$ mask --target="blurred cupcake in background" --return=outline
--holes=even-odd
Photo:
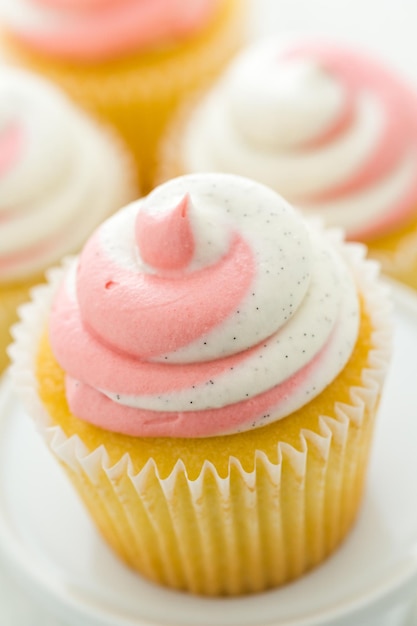
[[[0,373],[7,365],[6,347],[10,340],[9,329],[17,317],[16,307],[27,299],[30,287],[43,280],[43,272],[50,265],[59,261],[63,255],[76,251],[98,223],[137,195],[131,158],[116,138],[93,122],[52,85],[27,72],[0,68]]]
[[[245,175],[271,186],[288,200],[308,214],[316,213],[322,216],[327,224],[343,227],[349,239],[367,242],[370,254],[381,262],[383,271],[417,289],[417,92],[391,70],[365,53],[323,41],[300,40],[289,43],[268,40],[246,50],[232,65],[229,70],[191,116],[183,115],[174,126],[163,150],[163,166],[159,178],[164,179],[180,173],[217,170]]]
[[[9,59],[46,75],[58,83],[77,101],[115,126],[135,155],[141,185],[146,191],[152,187],[158,143],[173,112],[195,90],[201,90],[213,80],[236,52],[244,37],[244,19],[243,0],[0,0],[0,15],[3,20],[3,44]]]

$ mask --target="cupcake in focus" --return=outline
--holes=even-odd
[[[172,115],[179,105],[195,91],[204,89],[220,72],[236,52],[244,37],[244,0],[88,0],[0,0],[0,15],[3,20],[3,45],[8,59],[46,75],[58,83],[77,101],[115,127],[135,156],[141,188],[149,190],[153,185],[158,144]]]
[[[417,289],[417,92],[381,62],[353,49],[320,41],[294,41],[284,45],[275,40],[252,46],[239,57],[189,120],[180,122],[164,151],[162,179],[179,173],[218,170],[249,176],[272,187],[307,214],[318,213],[329,225],[343,227],[349,239],[365,242],[372,256],[381,263],[383,271]]]
[[[31,74],[2,67],[0,71],[0,372],[7,366],[6,347],[10,341],[9,327],[17,320],[17,306],[28,299],[30,288],[42,280],[45,269],[61,260],[62,256],[78,250],[99,223],[126,203],[137,197],[133,163],[125,150],[117,139],[90,120],[53,86]]]
[[[78,259],[50,274],[50,285],[36,289],[33,301],[22,309],[22,322],[15,327],[13,379],[50,448],[67,471],[104,538],[127,564],[155,583],[206,595],[234,595],[259,591],[284,584],[316,566],[337,548],[355,522],[362,497],[374,421],[390,353],[390,319],[386,294],[376,280],[377,265],[365,259],[362,245],[344,243],[339,232],[326,232],[317,224],[307,223],[275,192],[249,179],[223,174],[200,174],[173,179],[108,219],[89,240]]]

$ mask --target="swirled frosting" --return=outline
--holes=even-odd
[[[148,197],[130,205],[106,221],[90,239],[58,290],[50,316],[49,332],[53,353],[66,374],[66,392],[70,408],[75,416],[109,430],[136,436],[204,437],[247,430],[284,417],[321,392],[346,365],[358,334],[359,307],[356,286],[351,270],[327,234],[304,223],[299,215],[274,191],[248,179],[226,174],[201,174],[177,178],[155,189]]]
[[[211,17],[219,0],[0,0],[0,13],[8,26],[16,36],[32,48],[42,53],[69,60],[88,61],[103,60],[135,51],[169,45],[192,35],[206,24]]]
[[[47,82],[26,72],[2,68],[0,72],[0,281],[11,281],[37,274],[69,252],[78,249],[89,234],[103,219],[133,197],[133,188],[125,169],[128,163],[114,142],[69,102],[64,95]]]
[[[381,235],[409,220],[417,208],[417,96],[413,90],[379,62],[351,49],[322,42],[295,42],[281,46],[274,40],[249,48],[236,62],[193,117],[186,134],[184,155],[186,171],[220,170],[250,176],[274,188],[288,200],[303,210],[318,212],[329,224],[343,227],[350,238],[369,239]]]

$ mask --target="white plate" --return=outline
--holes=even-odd
[[[321,567],[298,581],[279,590],[240,599],[203,599],[169,591],[146,582],[118,561],[100,539],[65,476],[34,430],[32,423],[11,393],[7,379],[2,385],[0,413],[0,547],[7,563],[27,590],[55,615],[74,625],[141,626],[248,626],[346,624],[383,626],[402,623],[408,600],[417,588],[417,455],[415,451],[417,439],[417,297],[407,290],[395,286],[396,320],[394,356],[378,421],[366,495],[359,522],[341,549]],[[384,621],[373,621],[377,610],[383,610]]]

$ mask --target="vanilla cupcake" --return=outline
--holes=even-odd
[[[6,346],[10,341],[9,328],[17,319],[16,307],[27,299],[30,287],[42,280],[46,268],[59,262],[63,255],[78,250],[95,227],[103,220],[137,195],[131,159],[115,137],[92,122],[52,85],[26,72],[3,68],[0,71],[0,372],[7,366]]]
[[[329,225],[343,227],[349,239],[367,242],[371,256],[378,259],[386,273],[417,288],[417,92],[377,60],[355,50],[319,41],[297,41],[284,45],[277,41],[267,41],[253,46],[240,56],[191,118],[179,122],[165,150],[162,179],[179,173],[217,170],[249,176],[272,187],[307,214],[318,213]]]
[[[79,258],[50,275],[50,284],[37,290],[15,331],[13,379],[50,448],[67,471],[101,533],[121,558],[144,576],[163,585],[207,595],[232,595],[264,590],[290,581],[322,562],[340,544],[355,521],[362,496],[373,426],[389,357],[390,327],[386,294],[376,280],[376,264],[364,260],[363,246],[343,243],[341,235],[305,222],[277,193],[251,180],[231,175],[201,174],[174,179],[106,221],[89,240]]]
[[[244,0],[99,0],[0,0],[0,15],[3,20],[3,47],[9,59],[45,75],[57,82],[77,101],[115,127],[134,154],[141,188],[148,190],[153,186],[158,144],[173,113],[196,90],[201,91],[216,77],[236,52],[244,37]]]

